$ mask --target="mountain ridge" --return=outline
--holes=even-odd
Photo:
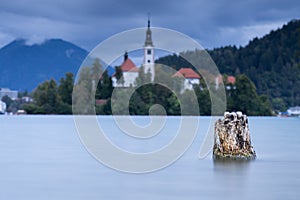
[[[49,39],[39,44],[33,44],[31,45],[27,44],[25,39],[16,39],[0,49],[0,69],[2,73],[0,80],[0,87],[5,87],[22,91],[26,90],[31,91],[42,82],[53,78],[57,81],[62,77],[64,77],[65,73],[69,72],[76,74],[82,62],[88,54],[87,51],[70,42],[65,41],[61,39]]]

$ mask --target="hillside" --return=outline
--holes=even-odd
[[[208,51],[214,61],[222,74],[234,75],[243,74],[247,75],[254,83],[257,89],[258,94],[265,94],[269,96],[274,109],[279,110],[284,110],[286,107],[300,105],[300,20],[294,20],[277,30],[273,31],[261,38],[255,38],[244,47],[228,46],[214,49]],[[175,55],[159,58],[156,62],[171,66],[173,66],[178,69],[181,66],[190,66],[186,61]],[[199,52],[195,51],[193,52],[184,52],[190,54],[196,54]]]
[[[17,90],[22,91],[26,90],[31,91],[41,83],[52,78],[59,80],[60,78],[65,76],[65,73],[70,72],[76,74],[83,60],[87,55],[87,51],[73,44],[60,39],[50,39],[41,44],[27,45],[25,40],[21,39],[12,42],[0,49],[0,68],[1,74],[0,83],[0,87],[6,87]]]

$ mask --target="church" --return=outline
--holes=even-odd
[[[138,68],[134,63],[129,57],[127,52],[125,52],[123,61],[119,68],[122,74],[122,79],[121,77],[117,78],[116,72],[112,77],[112,81],[113,87],[132,87],[136,86],[136,80],[139,75],[139,70],[142,68]],[[143,64],[142,64],[145,74],[150,73],[151,77],[150,79],[153,83],[155,76],[155,68],[154,49],[154,45],[152,39],[152,34],[150,26],[150,21],[148,18],[148,26],[146,32],[146,37],[143,48],[144,52]],[[196,73],[193,69],[189,68],[182,68],[171,77],[181,77],[184,79],[181,91],[182,93],[186,90],[192,90],[194,85],[200,85],[200,75]]]
[[[124,57],[123,63],[121,64],[120,69],[121,69],[123,78],[121,80],[117,80],[117,77],[115,76],[112,77],[113,87],[132,87],[136,86],[136,78],[138,77],[139,73],[139,69],[129,57],[127,52],[125,52]],[[151,75],[151,81],[153,81],[155,76],[155,72],[154,53],[154,46],[152,40],[152,34],[150,26],[150,19],[148,19],[148,25],[146,33],[146,39],[143,47],[144,51],[143,67],[144,71],[145,74],[150,73]]]

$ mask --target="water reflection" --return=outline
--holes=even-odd
[[[217,184],[218,182],[218,187],[221,193],[222,192],[227,193],[229,199],[238,197],[243,197],[242,199],[249,195],[247,187],[247,183],[250,175],[250,167],[252,162],[253,164],[253,161],[249,160],[214,160],[213,163],[214,175],[214,179]]]
[[[218,173],[246,173],[249,168],[250,164],[254,161],[252,160],[229,160],[215,159],[213,160],[214,166],[214,171]]]

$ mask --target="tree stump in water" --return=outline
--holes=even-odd
[[[224,119],[220,119],[215,123],[214,146],[213,151],[213,155],[214,159],[253,159],[257,156],[251,144],[250,133],[248,124],[248,120],[247,116],[242,114],[242,112],[224,112]]]

